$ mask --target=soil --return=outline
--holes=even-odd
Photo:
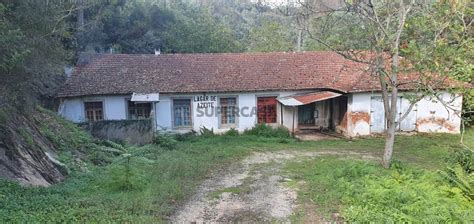
[[[285,162],[290,161],[297,161],[323,155],[357,156],[366,159],[372,159],[371,155],[346,151],[322,151],[318,152],[298,151],[278,151],[276,152],[258,152],[253,154],[242,161],[229,165],[227,169],[219,172],[203,182],[199,187],[196,194],[175,213],[169,220],[173,222],[186,223],[195,222],[199,223],[208,222],[290,222],[292,216],[296,211],[298,206],[307,206],[306,203],[299,205],[296,203],[297,194],[294,188],[290,188],[286,182],[292,181],[280,172]],[[311,222],[326,221],[315,215],[310,218]]]

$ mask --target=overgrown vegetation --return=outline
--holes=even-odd
[[[250,129],[244,131],[244,135],[250,135],[266,137],[284,138],[288,138],[290,136],[289,133],[288,129],[282,126],[279,126],[275,128],[266,124],[257,124],[254,128]]]
[[[379,153],[384,140],[379,138],[361,139],[350,141],[337,139],[314,142],[295,141],[289,138],[291,145],[280,142],[280,137],[265,137],[247,134],[235,136],[223,134],[206,137],[196,135],[184,136],[178,135],[173,137],[177,142],[174,150],[155,144],[138,147],[125,146],[111,142],[96,143],[110,150],[110,162],[98,166],[90,164],[86,172],[72,172],[70,178],[63,182],[48,188],[30,187],[23,187],[9,181],[0,181],[0,222],[107,222],[112,220],[119,222],[151,222],[162,221],[193,193],[200,182],[231,162],[242,158],[252,151],[279,150],[314,150],[351,151]],[[327,206],[339,204],[342,199],[337,198],[338,194],[344,186],[348,186],[356,180],[361,190],[352,197],[375,204],[390,199],[383,205],[390,206],[391,201],[398,198],[382,190],[390,183],[399,197],[408,203],[413,201],[412,195],[419,192],[421,187],[423,194],[419,197],[425,197],[436,202],[428,206],[431,211],[441,214],[449,209],[455,209],[453,217],[460,217],[464,214],[465,202],[460,204],[461,191],[448,192],[444,190],[454,188],[437,174],[437,169],[442,169],[449,154],[460,148],[458,135],[419,135],[415,136],[401,136],[396,143],[397,151],[393,157],[401,162],[403,169],[397,170],[381,171],[375,162],[343,160],[331,157],[292,165],[291,172],[297,175],[294,180],[313,178],[315,182],[308,180],[311,192],[303,194],[319,203],[321,198],[326,197]],[[381,199],[362,191],[364,186],[362,176],[366,182],[374,185],[373,190],[388,194],[380,194]],[[343,212],[349,220],[364,218],[354,215],[362,207],[354,207],[354,213]],[[466,135],[466,144],[474,145],[474,136],[470,130]],[[454,199],[439,198],[441,193],[445,195],[455,195]],[[446,205],[436,208],[441,201],[447,201]],[[433,189],[441,184],[449,188]],[[454,208],[447,208],[455,202]],[[364,193],[365,197],[357,195]],[[348,174],[351,178],[343,177]],[[418,214],[425,214],[420,210]]]
[[[294,179],[294,184],[299,186],[299,200],[303,203],[310,203],[316,205],[316,212],[328,220],[335,219],[335,214],[339,214],[344,221],[374,222],[468,222],[474,219],[474,202],[472,196],[474,183],[472,165],[474,161],[472,152],[459,144],[459,140],[454,144],[450,142],[450,135],[442,135],[437,137],[437,142],[429,142],[430,136],[406,137],[395,146],[402,151],[395,155],[396,161],[390,170],[380,169],[377,160],[371,161],[333,156],[326,156],[300,163],[296,162],[287,165],[286,170],[289,176]],[[468,145],[474,146],[474,136],[471,129],[466,134]],[[408,158],[415,149],[425,155],[415,158]],[[411,142],[411,146],[399,144],[406,141]]]

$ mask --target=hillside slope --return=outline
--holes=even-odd
[[[16,111],[3,109],[0,110],[0,177],[17,181],[25,185],[29,185],[48,186],[63,180],[70,170],[79,167],[85,168],[85,163],[81,161],[85,158],[87,150],[93,150],[96,145],[92,142],[92,138],[88,134],[72,124],[59,117],[52,112],[37,106],[31,113],[20,114]]]

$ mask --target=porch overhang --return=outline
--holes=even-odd
[[[278,97],[277,100],[282,104],[286,106],[299,106],[309,104],[314,102],[323,101],[329,99],[338,97],[342,95],[342,94],[334,92],[328,91],[320,91],[318,92],[312,92],[308,93],[296,94],[284,97]]]
[[[137,93],[133,93],[132,96],[131,101],[134,102],[158,102],[159,100],[159,93],[151,93],[147,94]]]

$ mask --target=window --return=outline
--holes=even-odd
[[[128,115],[129,119],[145,119],[150,117],[151,111],[151,107],[152,107],[151,103],[140,103],[129,101],[128,102]]]
[[[191,100],[189,99],[176,99],[174,100],[173,101],[173,109],[174,123],[174,127],[187,127],[191,126]]]
[[[258,122],[259,124],[264,123],[276,123],[277,119],[277,104],[276,97],[258,97],[257,100],[257,114]]]
[[[220,98],[220,111],[221,121],[221,125],[231,125],[236,124],[236,116],[237,112],[236,103],[236,98]]]
[[[87,121],[99,121],[104,119],[103,116],[103,105],[101,101],[96,101],[98,102],[86,102],[84,103],[85,113]]]

